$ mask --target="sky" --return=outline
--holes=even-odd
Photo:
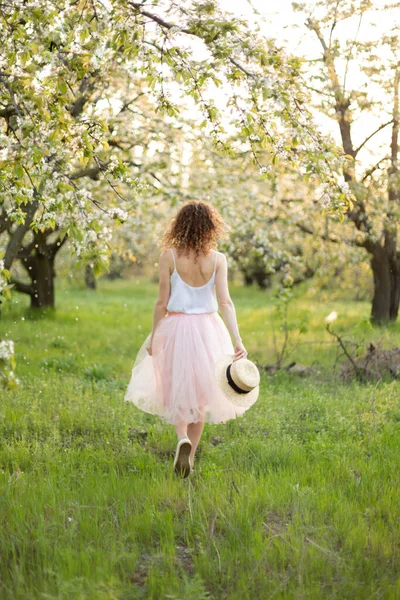
[[[250,21],[255,20],[259,23],[263,32],[267,35],[275,38],[294,52],[298,52],[306,54],[318,49],[318,42],[312,39],[304,25],[305,17],[304,13],[294,11],[292,7],[292,0],[218,0],[221,9],[243,17]],[[369,11],[371,19],[364,18],[362,26],[360,30],[359,39],[365,39],[372,35],[377,36],[396,24],[400,28],[400,6],[395,7],[393,2],[393,8],[381,13],[381,10],[391,3],[385,0],[372,0],[373,10]],[[340,25],[342,35],[352,38],[358,23],[358,15],[354,16]],[[309,8],[309,13],[313,16],[318,16],[320,11],[315,0],[305,2]],[[343,0],[339,0],[339,5],[350,4]],[[375,27],[371,27],[370,22],[375,22]]]

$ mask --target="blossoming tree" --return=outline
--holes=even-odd
[[[220,12],[215,1],[171,3],[159,2],[156,13],[148,10],[145,3],[111,0],[107,2],[18,0],[2,7],[3,28],[0,33],[3,50],[0,98],[2,156],[0,231],[8,236],[4,262],[8,269],[18,257],[22,260],[30,278],[30,284],[15,281],[16,288],[31,294],[33,306],[53,305],[54,257],[66,238],[70,240],[78,254],[100,266],[106,262],[110,226],[114,217],[123,217],[131,207],[121,193],[121,182],[133,187],[133,197],[138,183],[131,175],[132,164],[124,163],[117,147],[111,162],[109,156],[112,131],[101,101],[110,102],[119,92],[114,86],[117,74],[129,73],[133,84],[139,80],[145,82],[144,93],[155,98],[159,110],[178,120],[180,99],[171,93],[172,85],[190,98],[205,117],[204,123],[217,146],[225,152],[232,152],[228,139],[232,129],[243,135],[256,163],[260,147],[268,151],[268,162],[258,166],[267,173],[280,159],[303,168],[305,176],[329,183],[324,205],[332,210],[346,211],[349,196],[340,188],[341,161],[332,143],[319,133],[307,108],[299,62],[242,22]],[[104,179],[114,192],[106,201],[93,195],[87,181],[97,175]],[[213,91],[219,85],[228,91],[228,107],[221,111],[213,98]],[[192,44],[197,39],[201,52]]]
[[[353,207],[348,211],[340,236],[331,236],[335,244],[341,239],[364,250],[369,259],[373,275],[374,289],[371,314],[372,321],[380,323],[397,320],[400,298],[400,250],[398,240],[400,209],[399,126],[400,49],[398,5],[379,6],[367,1],[351,0],[341,3],[331,0],[327,2],[295,3],[295,7],[306,15],[305,24],[320,50],[320,60],[311,57],[308,69],[310,79],[308,85],[316,96],[315,107],[336,122],[342,147],[349,160],[344,170],[345,180],[355,199]],[[308,223],[307,230],[310,235],[320,235],[319,230]],[[351,34],[344,35],[346,27]]]

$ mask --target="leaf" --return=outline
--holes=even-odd
[[[41,151],[38,147],[34,147],[32,151],[32,155],[33,161],[36,165],[37,164],[41,161],[42,157],[43,156]]]
[[[14,163],[14,174],[19,178],[23,178],[24,174],[24,170],[22,166],[18,163]]]
[[[86,40],[87,40],[90,35],[88,28],[83,28],[79,33],[79,38],[82,45]]]
[[[10,287],[7,286],[2,289],[2,293],[4,297],[8,300],[11,300],[12,297]]]
[[[29,60],[30,60],[31,56],[29,51],[24,51],[20,54],[19,58],[21,62],[21,63],[24,67]]]
[[[68,91],[68,87],[64,79],[60,78],[58,78],[57,83],[57,90],[62,94],[66,94]]]

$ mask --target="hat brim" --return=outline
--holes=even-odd
[[[247,408],[256,402],[259,394],[259,384],[249,392],[245,394],[241,394],[237,392],[230,386],[226,376],[226,370],[233,360],[234,354],[224,354],[218,358],[215,364],[215,377],[220,388],[226,397],[234,404],[240,407]]]

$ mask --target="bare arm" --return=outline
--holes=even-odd
[[[151,353],[151,346],[156,328],[161,319],[167,314],[167,306],[170,295],[170,278],[169,257],[166,251],[160,255],[159,264],[159,288],[158,297],[154,307],[153,318],[153,323],[150,341],[150,355]]]
[[[235,353],[234,360],[247,357],[247,352],[243,345],[238,326],[235,308],[229,292],[227,272],[228,274],[228,267],[226,257],[221,253],[218,258],[218,265],[215,280],[218,304],[220,312],[231,336],[232,336],[235,347]]]

